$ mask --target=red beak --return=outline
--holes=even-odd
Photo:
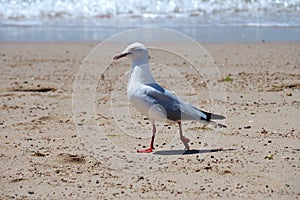
[[[113,57],[113,60],[116,60],[126,56],[130,54],[131,53],[120,53],[122,54],[118,54]]]

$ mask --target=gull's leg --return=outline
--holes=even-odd
[[[141,150],[137,150],[138,153],[149,153],[153,152],[154,146],[154,142],[156,131],[155,121],[153,120],[151,120],[152,124],[152,136],[150,146],[148,149]]]
[[[179,127],[180,138],[183,143],[185,147],[185,150],[189,150],[189,145],[188,144],[190,140],[184,136],[183,136],[182,132],[182,128],[181,121],[176,122],[178,123]]]

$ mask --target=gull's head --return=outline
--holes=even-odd
[[[148,51],[146,47],[143,44],[139,43],[136,42],[131,44],[121,53],[114,56],[113,59],[115,60],[119,59],[123,57],[129,57],[133,59],[144,59],[148,60],[149,56],[148,55]]]

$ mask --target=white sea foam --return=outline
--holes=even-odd
[[[186,0],[129,0],[125,1],[121,0],[84,0],[80,1],[72,0],[0,0],[0,41],[102,41],[115,34],[127,30],[140,27],[161,27],[168,28],[182,32],[199,41],[299,41],[300,23],[300,0]],[[159,40],[159,38],[150,38],[151,41]]]
[[[235,24],[269,26],[269,25],[298,26],[300,23],[300,0],[208,0],[192,0],[188,1],[176,0],[145,0],[141,1],[137,0],[127,0],[126,2],[121,0],[86,0],[82,1],[64,0],[0,0],[0,21],[9,20],[14,21],[19,20],[35,21],[39,20],[60,19],[91,19],[123,17],[155,19],[153,18],[194,18],[190,21],[196,24]]]

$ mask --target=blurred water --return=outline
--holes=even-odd
[[[81,1],[67,0],[0,0],[0,20],[10,20],[10,22],[22,20],[34,23],[39,20],[60,19],[87,19],[112,18],[117,16],[138,18],[167,18],[171,17],[184,18],[193,18],[195,24],[202,23],[237,24],[259,25],[286,26],[295,26],[300,24],[299,16],[300,10],[300,0],[201,0],[191,0],[187,1],[181,0],[129,0],[125,1],[119,0],[85,0]]]

